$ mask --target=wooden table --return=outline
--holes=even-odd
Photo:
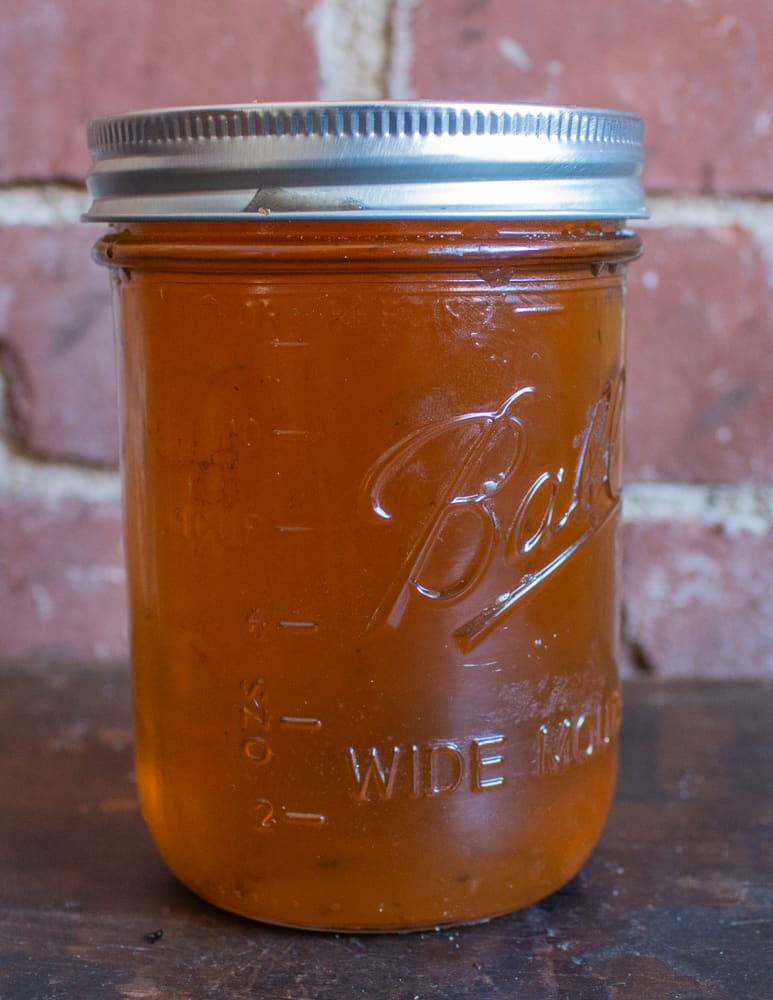
[[[409,935],[365,936],[305,933],[263,926],[218,911],[195,898],[166,872],[139,817],[132,780],[128,673],[126,667],[86,668],[26,664],[0,669],[0,996],[1,1000],[192,998],[294,998],[353,998],[502,998],[594,1000],[773,999],[773,686],[760,684],[686,685],[643,683],[628,686],[620,782],[616,803],[602,842],[581,874],[561,891],[522,912],[475,927]]]

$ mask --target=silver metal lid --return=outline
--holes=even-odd
[[[628,113],[601,109],[535,105],[400,103],[378,103],[257,105],[153,110],[97,119],[87,129],[93,164],[87,182],[93,200],[85,219],[119,221],[150,219],[243,219],[253,213],[267,219],[367,217],[384,218],[639,218],[647,215],[639,179],[643,159],[641,118]]]

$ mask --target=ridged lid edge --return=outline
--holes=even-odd
[[[624,144],[642,146],[643,121],[634,114],[606,109],[533,105],[440,105],[425,103],[406,104],[387,102],[379,104],[292,104],[276,106],[250,105],[156,109],[99,118],[88,124],[88,150],[94,159],[135,153],[170,144],[216,142],[232,139],[281,137],[285,136],[386,138],[503,135],[568,143]]]

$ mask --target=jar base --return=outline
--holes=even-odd
[[[238,905],[215,897],[190,885],[173,873],[174,877],[198,898],[220,910],[259,924],[280,928],[321,934],[356,935],[405,934],[443,932],[457,928],[470,927],[485,924],[502,917],[524,910],[558,891],[575,877],[581,869],[582,865],[548,891],[526,896],[523,900],[482,915],[446,919],[376,925],[357,922],[328,924],[280,919],[249,912]]]

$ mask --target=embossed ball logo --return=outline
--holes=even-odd
[[[412,599],[447,605],[479,591],[483,595],[480,611],[459,623],[452,635],[464,652],[479,644],[525,595],[556,571],[619,509],[620,499],[616,466],[622,413],[623,373],[604,386],[599,398],[588,408],[584,425],[578,428],[564,457],[551,463],[539,454],[536,425],[551,427],[551,403],[529,384],[511,393],[496,409],[465,412],[433,422],[400,439],[376,461],[365,478],[362,490],[371,514],[382,521],[396,523],[400,520],[400,485],[419,472],[430,494],[418,524],[405,525],[409,542],[398,571],[371,617],[369,626],[397,627]],[[486,573],[497,558],[514,573],[512,588],[485,596]]]

